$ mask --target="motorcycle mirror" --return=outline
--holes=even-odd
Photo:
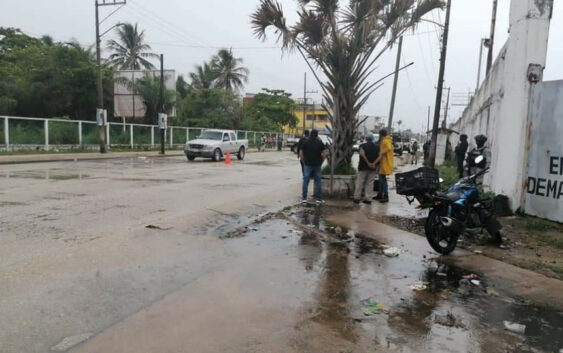
[[[444,179],[440,178],[439,177],[439,182],[440,184],[444,182]]]
[[[484,157],[483,156],[479,156],[475,158],[475,163],[477,164],[481,163],[484,159]]]

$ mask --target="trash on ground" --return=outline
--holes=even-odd
[[[429,265],[428,264],[428,269],[433,272],[437,272],[439,267],[437,263],[435,262],[437,261],[431,261]]]
[[[376,300],[372,299],[367,299],[363,301],[362,302],[362,311],[365,316],[370,316],[379,313],[388,313],[388,311],[383,304],[377,302]]]
[[[69,337],[64,338],[63,340],[56,345],[51,348],[51,351],[59,352],[63,352],[68,350],[73,347],[89,339],[92,335],[91,333],[83,333],[85,334],[81,334]]]
[[[292,232],[298,235],[304,234],[303,233],[303,231],[293,230],[292,231]]]
[[[395,257],[399,256],[399,255],[401,251],[400,249],[394,247],[390,247],[383,250],[383,254],[388,257]]]
[[[480,280],[472,280],[470,281],[471,283],[472,284],[476,286],[480,286],[481,284]]]
[[[482,254],[484,253],[480,250],[474,250],[473,252],[476,254]]]
[[[442,272],[439,272],[435,274],[438,276],[443,277],[447,277],[447,274]]]
[[[514,333],[523,334],[525,333],[526,325],[515,323],[507,321],[503,321],[505,329],[509,331]]]
[[[156,230],[168,230],[172,229],[171,227],[165,228],[158,226],[154,225],[150,224],[152,225],[148,225],[144,228]]]
[[[449,312],[447,314],[443,315],[436,314],[434,318],[434,322],[440,325],[448,327],[463,328],[465,327],[461,320],[456,317],[453,313]]]
[[[412,284],[409,286],[411,290],[418,291],[423,291],[427,289],[427,283],[425,282],[418,282],[413,284]]]
[[[260,228],[257,226],[248,226],[245,228],[249,231],[258,231]]]
[[[334,230],[335,233],[337,234],[341,234],[342,232],[342,228],[340,227],[336,227]]]
[[[470,275],[466,275],[462,276],[462,279],[465,279],[470,281],[473,280],[480,280],[480,277],[478,275],[474,274],[468,274]]]

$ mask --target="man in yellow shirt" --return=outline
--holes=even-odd
[[[394,151],[392,137],[388,135],[388,131],[384,129],[380,131],[380,154],[375,163],[380,165],[379,174],[379,197],[377,198],[381,203],[385,203],[389,202],[387,176],[392,174],[393,170],[394,160]]]

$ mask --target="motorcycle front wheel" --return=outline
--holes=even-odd
[[[430,246],[437,252],[443,255],[447,255],[454,251],[459,237],[459,233],[452,229],[443,225],[441,221],[441,217],[445,217],[446,213],[444,209],[433,209],[430,213],[426,221],[425,228],[425,233]]]

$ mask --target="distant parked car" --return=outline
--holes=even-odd
[[[184,150],[186,156],[189,161],[193,161],[197,157],[210,158],[215,161],[221,160],[227,153],[236,154],[239,160],[243,160],[248,147],[248,140],[238,140],[235,131],[229,130],[204,130],[198,138],[187,143]]]

